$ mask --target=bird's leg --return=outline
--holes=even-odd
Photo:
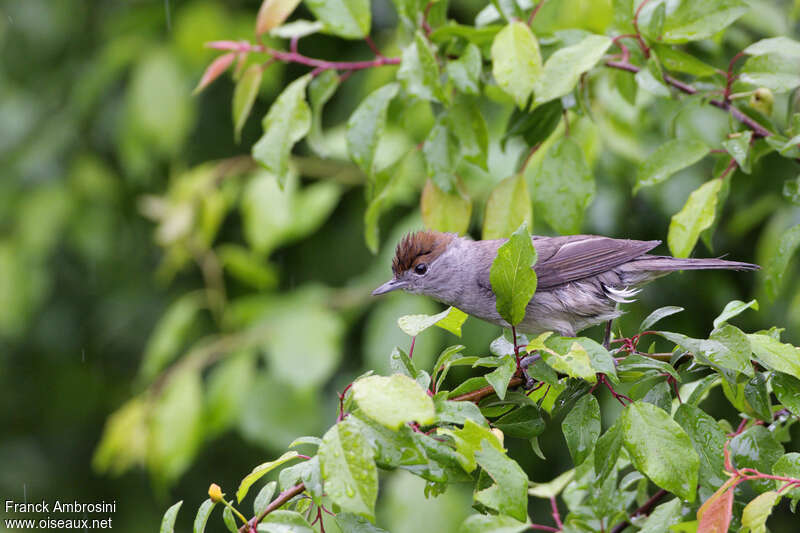
[[[535,381],[527,372],[528,367],[541,357],[537,351],[532,354],[528,355],[524,357],[520,360],[520,367],[522,370],[523,377],[525,380],[524,389],[529,390],[534,387]]]
[[[613,319],[609,319],[606,323],[603,343],[603,347],[607,350],[610,349],[610,344],[612,327]]]

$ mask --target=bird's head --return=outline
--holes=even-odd
[[[392,264],[393,278],[373,291],[372,295],[379,295],[400,289],[410,293],[425,294],[436,297],[440,289],[452,275],[452,268],[448,266],[450,254],[446,254],[451,244],[458,237],[454,234],[429,231],[421,231],[408,234],[401,240],[396,249]]]

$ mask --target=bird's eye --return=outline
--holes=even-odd
[[[415,266],[414,271],[417,275],[424,275],[427,271],[428,266],[424,263],[420,263]]]

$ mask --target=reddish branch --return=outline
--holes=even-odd
[[[283,51],[274,49],[265,45],[255,44],[245,41],[210,41],[206,46],[214,49],[232,51],[242,53],[265,53],[277,60],[289,63],[295,63],[313,67],[318,71],[333,70],[354,71],[388,65],[398,65],[401,61],[400,57],[385,57],[380,55],[371,60],[359,61],[329,61],[306,56],[296,51]]]
[[[270,503],[261,513],[253,518],[246,524],[242,525],[239,529],[239,533],[254,533],[258,524],[270,513],[279,508],[294,497],[305,491],[305,487],[304,483],[300,483],[280,493],[277,498]]]
[[[657,492],[640,507],[633,512],[630,516],[631,518],[642,515],[648,515],[659,501],[669,493],[665,490],[661,489]],[[624,521],[614,527],[611,531],[611,533],[619,533],[629,525],[629,521]]]
[[[451,401],[468,401],[477,402],[489,395],[495,393],[494,388],[490,385],[450,398]],[[509,389],[520,385],[525,381],[520,377],[512,377],[508,384]]]

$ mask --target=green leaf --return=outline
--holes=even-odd
[[[756,359],[767,368],[775,370],[800,378],[800,349],[789,344],[783,343],[769,335],[761,334],[746,334],[751,343],[752,349]]]
[[[324,435],[319,451],[320,464],[326,494],[346,512],[351,512],[374,520],[374,508],[378,490],[378,476],[372,448],[362,435],[352,416],[337,424]]]
[[[495,483],[491,486],[476,493],[475,496],[476,500],[491,508],[495,509],[501,514],[510,516],[519,520],[527,520],[527,496],[528,480],[527,476],[518,463],[496,448],[486,440],[482,440],[480,449],[475,452],[475,460],[492,479]]]
[[[635,402],[626,406],[623,416],[624,445],[635,468],[644,474],[657,485],[691,502],[695,500],[699,466],[699,459],[686,432],[663,410],[649,403]]]
[[[792,452],[784,455],[775,462],[772,468],[772,474],[777,476],[788,477],[796,479],[800,479],[800,453]],[[796,503],[800,498],[800,487],[795,487],[785,492],[784,495],[792,499]],[[775,485],[777,489],[781,489],[787,482],[776,480]]]
[[[727,438],[715,419],[696,406],[683,403],[675,413],[675,420],[686,432],[691,440],[693,446],[699,457],[699,481],[701,485],[712,491],[716,491],[728,478],[725,474],[723,448]]]
[[[257,533],[314,533],[313,529],[304,517],[299,513],[295,511],[285,510],[276,510],[267,515],[259,524],[257,528]]]
[[[196,515],[193,526],[193,533],[204,533],[208,519],[216,503],[210,500],[212,499],[206,499],[200,506]]]
[[[597,440],[595,445],[594,460],[594,468],[598,479],[605,479],[612,471],[617,463],[622,445],[624,436],[621,422],[618,418],[611,427],[602,435]]]
[[[616,371],[616,363],[610,353],[601,345],[595,341],[586,337],[571,338],[571,337],[550,336],[546,341],[546,346],[561,354],[570,352],[573,346],[576,342],[585,349],[589,358],[591,367],[596,373],[602,373],[606,374],[616,381],[618,379]]]
[[[254,514],[258,515],[266,509],[270,502],[274,494],[277,487],[277,482],[271,481],[265,484],[258,492],[253,502]]]
[[[545,499],[549,499],[558,496],[571,481],[575,478],[576,470],[573,468],[561,474],[557,477],[549,482],[543,483],[538,483],[534,482],[530,483],[530,487],[528,493],[532,496]]]
[[[688,0],[680,0],[673,9],[672,5],[670,11],[665,18],[661,40],[666,43],[681,43],[709,38],[731,24],[750,9],[747,3],[743,0],[718,0],[710,1]]]
[[[644,161],[640,164],[637,174],[637,182],[634,188],[634,193],[642,187],[655,185],[664,181],[673,174],[699,161],[709,153],[710,149],[703,143],[695,140],[673,139],[661,145]]]
[[[503,180],[497,184],[490,194],[486,204],[482,234],[484,239],[496,239],[507,238],[523,223],[530,227],[532,223],[532,206],[527,186],[527,182],[521,173]]]
[[[334,69],[324,71],[310,82],[308,89],[309,100],[312,113],[312,121],[310,130],[308,134],[307,141],[312,150],[322,157],[327,157],[329,152],[324,142],[322,130],[322,110],[324,106],[334,94],[339,86],[340,82],[340,78]]]
[[[305,88],[311,80],[312,75],[308,74],[294,81],[286,87],[273,103],[263,121],[263,136],[253,145],[252,154],[255,160],[278,177],[279,183],[283,186],[288,170],[289,155],[294,144],[303,138],[309,131],[311,124],[311,111],[305,100]]]
[[[471,98],[462,96],[457,98],[455,102],[447,112],[446,119],[449,128],[455,135],[459,143],[461,156],[465,159],[472,162],[485,169],[487,164],[488,146],[488,131],[486,122],[476,101]]]
[[[535,103],[540,104],[561,97],[570,93],[579,81],[581,75],[591,69],[603,56],[612,43],[611,39],[603,35],[589,35],[576,44],[559,49],[548,58],[539,77],[535,81],[534,87]]]
[[[789,57],[800,58],[800,42],[784,36],[779,36],[760,40],[746,47],[743,51],[746,54],[754,56],[770,54],[775,53],[784,55]]]
[[[518,107],[525,108],[537,79],[542,75],[542,60],[537,40],[528,26],[519,20],[508,24],[497,34],[491,47],[492,67],[493,75],[501,89],[513,97]]]
[[[155,378],[169,363],[177,357],[187,341],[193,327],[196,323],[199,313],[205,305],[203,296],[197,293],[189,293],[177,299],[170,305],[161,317],[147,342],[140,370],[141,377],[148,382]]]
[[[511,236],[508,241],[501,245],[493,262],[490,273],[490,280],[492,289],[496,296],[496,308],[501,317],[511,325],[516,325],[524,319],[526,306],[530,301],[536,289],[537,279],[533,267],[538,258],[526,226],[522,224]]]
[[[475,514],[467,518],[462,524],[459,529],[459,533],[521,533],[528,530],[530,526],[525,522],[519,521],[509,516],[501,515],[493,515]]]
[[[432,180],[428,180],[423,190],[420,201],[423,222],[427,228],[442,232],[450,232],[464,235],[469,227],[472,208],[472,204],[459,182],[451,192],[445,192]]]
[[[706,182],[697,189],[691,193],[684,207],[671,218],[668,236],[668,245],[674,257],[688,257],[697,242],[701,232],[711,226],[714,219],[718,193],[723,182],[717,178]]]
[[[501,400],[505,398],[508,383],[513,376],[516,370],[516,362],[514,357],[509,355],[504,357],[502,363],[493,371],[485,376],[486,380],[494,389],[496,394]]]
[[[359,407],[367,416],[388,428],[396,430],[402,425],[409,422],[417,422],[422,426],[433,424],[435,420],[435,411],[433,401],[420,386],[417,382],[407,376],[399,374],[395,374],[390,377],[377,376],[373,375],[358,380],[352,385],[353,396]]]
[[[666,306],[657,309],[649,314],[642,322],[637,331],[642,332],[648,330],[655,324],[662,319],[677,313],[684,311],[684,308],[675,306]]]
[[[210,435],[218,435],[235,424],[239,417],[240,412],[249,400],[250,385],[253,381],[256,365],[255,353],[251,350],[239,353],[232,353],[212,369],[208,377],[205,410],[204,414],[206,430]]]
[[[529,146],[534,146],[546,140],[557,127],[562,117],[563,109],[560,99],[536,107],[532,112],[525,109],[515,108],[508,122],[507,130],[502,139],[503,147],[510,137],[521,136]]]
[[[766,521],[771,513],[773,508],[780,500],[782,496],[776,491],[768,491],[757,496],[744,507],[742,514],[742,524],[743,528],[748,528],[749,533],[766,533]]]
[[[792,203],[796,205],[800,205],[800,174],[795,179],[791,180],[786,180],[784,183],[782,192],[783,196],[787,199]]]
[[[179,372],[173,373],[153,406],[148,418],[147,461],[149,469],[157,485],[170,483],[178,478],[191,464],[200,448],[204,431],[203,410],[204,405],[202,384],[198,369],[186,367]]]
[[[427,174],[443,192],[452,192],[453,184],[457,182],[455,171],[459,158],[459,154],[456,136],[447,125],[444,119],[440,118],[431,129],[423,145],[422,149]]]
[[[574,465],[579,466],[590,455],[601,432],[600,407],[595,397],[588,393],[578,401],[563,421],[561,427]]]
[[[223,522],[227,528],[231,533],[238,533],[238,526],[232,511],[229,507],[225,506],[223,512]]]
[[[771,382],[772,389],[780,403],[791,412],[795,415],[800,416],[800,380],[787,374],[779,372],[774,372]]]
[[[746,344],[746,338],[742,338],[740,330],[729,324],[717,329],[710,339],[694,339],[680,334],[669,332],[658,332],[658,334],[691,352],[703,363],[716,365],[752,376],[753,372],[749,359],[749,351]],[[698,358],[706,358],[706,362]],[[734,349],[728,348],[729,344]],[[742,348],[742,340],[745,344]]]
[[[713,324],[714,328],[718,328],[725,323],[731,318],[737,316],[746,310],[750,308],[757,310],[759,309],[757,300],[754,299],[746,303],[739,300],[733,300],[728,303],[718,317],[714,320]]]
[[[475,44],[469,43],[466,47],[461,55],[457,60],[449,61],[446,68],[448,76],[458,91],[465,94],[476,95],[480,95],[480,87],[479,82],[482,69],[482,58],[480,50]]]
[[[277,459],[272,461],[266,462],[256,467],[242,480],[236,493],[237,501],[241,502],[247,494],[251,486],[269,472],[275,468],[285,463],[294,459],[299,455],[297,451],[292,450],[286,452]]]
[[[739,81],[759,87],[764,87],[776,92],[787,92],[800,85],[800,73],[797,68],[798,58],[776,53],[769,53],[748,58],[740,72]]]
[[[712,76],[717,73],[717,69],[698,59],[694,55],[688,54],[678,49],[666,45],[655,43],[652,48],[666,70],[685,73],[701,78]]]
[[[397,76],[406,92],[423,100],[439,102],[444,101],[446,97],[441,85],[439,77],[439,67],[435,56],[424,36],[417,31],[414,41],[403,50],[402,61]]]
[[[578,341],[574,341],[568,350],[564,355],[548,349],[540,351],[541,356],[550,367],[557,372],[565,374],[571,377],[580,378],[592,383],[597,382],[596,371],[592,366],[588,351]]]
[[[348,152],[351,158],[369,177],[375,173],[374,162],[376,149],[385,129],[388,108],[391,101],[396,95],[399,89],[399,85],[395,83],[390,83],[374,91],[360,103],[347,122],[347,140]]]
[[[454,430],[439,428],[438,432],[444,435],[448,435],[452,437],[456,446],[456,451],[458,454],[458,460],[462,467],[467,472],[472,472],[477,466],[475,455],[477,451],[481,449],[481,445],[484,440],[488,441],[496,450],[502,453],[504,449],[498,438],[489,428],[478,424],[469,419],[465,421],[463,428]]]
[[[514,438],[529,439],[537,436],[543,432],[546,427],[539,408],[534,405],[524,405],[509,412],[493,422],[493,426],[501,430],[506,436]]]
[[[661,504],[657,506],[642,525],[642,529],[637,533],[664,533],[668,531],[670,526],[679,522],[681,517],[682,502],[679,498],[675,498],[667,502]]]
[[[756,373],[754,377],[745,384],[744,391],[744,397],[748,405],[757,418],[768,423],[773,420],[772,407],[768,391],[766,385],[766,378],[764,373]]]
[[[780,293],[783,282],[783,277],[791,259],[800,246],[800,223],[787,230],[781,235],[777,250],[771,261],[766,267],[764,276],[765,282],[765,288],[767,293],[771,299],[775,299]]]
[[[461,328],[468,315],[454,307],[450,307],[444,311],[435,315],[427,315],[423,314],[415,315],[408,315],[400,317],[397,322],[399,327],[409,336],[414,337],[430,327],[436,325],[461,337]]]
[[[736,137],[729,138],[721,143],[726,150],[735,160],[741,170],[747,174],[750,174],[751,170],[750,160],[748,156],[750,149],[752,135],[752,131],[748,131],[739,133]]]
[[[436,411],[436,424],[450,424],[463,425],[468,419],[478,424],[485,425],[486,421],[475,403],[468,401],[451,401],[446,399],[446,393],[435,395],[434,400]]]
[[[182,500],[169,507],[163,516],[160,528],[160,533],[174,533],[174,524],[176,520],[178,512],[184,500]]]
[[[257,95],[262,81],[263,69],[260,64],[254,64],[247,68],[236,84],[232,102],[232,114],[234,125],[234,131],[235,141],[238,143],[241,137],[241,131],[245,124],[250,114],[252,107]]]
[[[366,37],[369,33],[371,24],[371,10],[369,0],[306,0],[305,4],[319,20],[325,24],[326,30],[342,38],[359,39]]]
[[[677,380],[680,380],[679,376],[672,366],[664,362],[637,354],[633,354],[625,357],[619,364],[617,368],[618,374],[623,381],[636,381],[646,376],[652,376],[664,373],[668,374]]]
[[[654,95],[660,97],[669,98],[671,94],[669,87],[664,83],[661,69],[655,58],[650,58],[647,63],[645,68],[643,68],[636,73],[634,77],[637,86]]]
[[[579,232],[582,224],[584,211],[594,197],[596,186],[591,170],[585,159],[583,151],[577,143],[569,137],[560,138],[548,149],[534,178],[533,192],[536,210],[548,224],[560,234],[573,234]]]
[[[737,468],[752,468],[762,472],[771,472],[773,466],[784,454],[784,449],[767,428],[760,425],[755,425],[732,438],[729,445],[732,459]],[[750,481],[759,493],[774,487],[772,480],[754,480]]]

